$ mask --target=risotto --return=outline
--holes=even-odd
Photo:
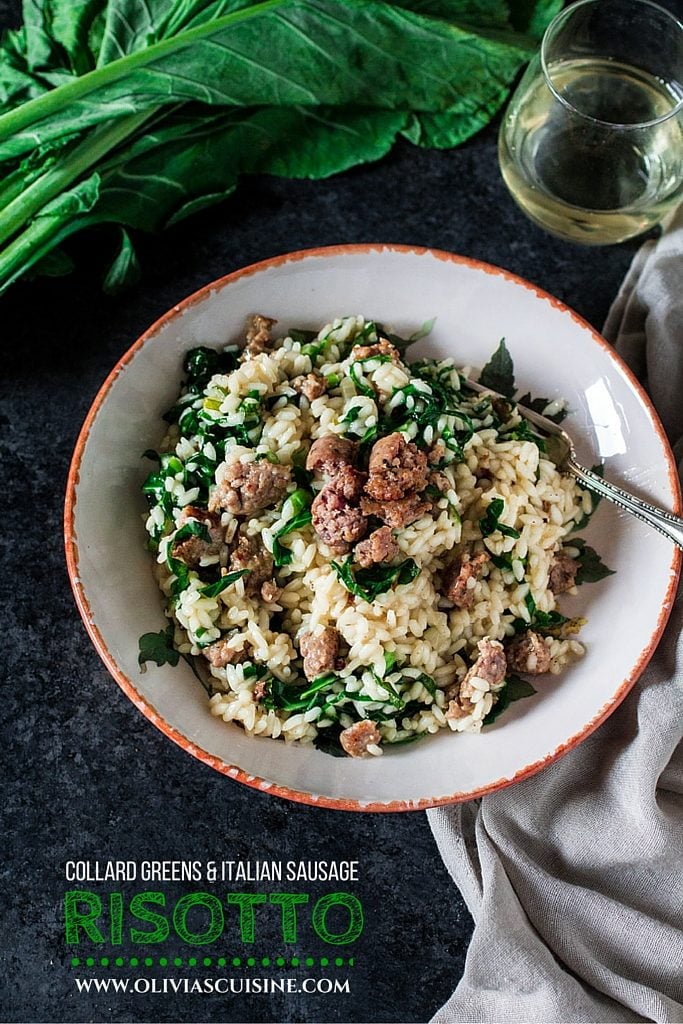
[[[184,359],[185,380],[177,403],[165,417],[170,426],[157,454],[160,466],[143,484],[150,508],[146,523],[169,624],[167,661],[190,660],[208,688],[210,713],[257,736],[314,744],[327,752],[354,757],[380,755],[386,747],[410,742],[441,730],[478,732],[516,698],[534,692],[528,677],[559,673],[584,651],[575,636],[584,620],[567,620],[556,608],[557,594],[576,591],[585,545],[566,536],[591,513],[591,498],[545,456],[544,443],[520,416],[514,401],[472,391],[452,360],[406,362],[404,342],[363,316],[340,317],[316,333],[291,329],[276,341],[271,337],[274,321],[258,314],[250,319],[245,347],[193,348]]]

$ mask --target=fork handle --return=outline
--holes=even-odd
[[[565,466],[580,483],[656,529],[681,549],[683,549],[683,519],[669,512],[647,502],[603,479],[598,475],[569,458]]]

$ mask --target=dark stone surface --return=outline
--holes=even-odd
[[[93,396],[113,363],[154,319],[199,285],[248,263],[291,250],[340,242],[403,242],[447,249],[502,265],[551,291],[599,327],[636,246],[590,251],[554,240],[529,223],[508,198],[497,172],[494,125],[454,152],[424,152],[402,144],[384,161],[324,182],[249,181],[232,199],[158,238],[140,240],[144,279],[132,292],[113,300],[99,293],[104,251],[114,249],[113,236],[103,233],[77,244],[83,268],[69,278],[18,284],[1,302],[2,346],[0,453],[5,481],[2,580],[13,583],[2,642],[5,854],[2,876],[3,919],[1,1020],[67,1021],[425,1021],[451,992],[461,974],[472,922],[441,862],[424,814],[389,816],[336,813],[283,802],[230,781],[184,753],[144,720],[109,677],[89,642],[73,602],[64,566],[61,519],[66,472],[76,436]],[[64,939],[61,910],[66,860],[109,859],[360,859],[362,880],[351,889],[364,901],[367,928],[351,952],[356,964],[347,971],[317,972],[351,979],[350,995],[78,995],[73,976],[112,974],[109,970],[74,971]],[[256,956],[330,956],[304,917],[297,947],[283,949],[275,914],[265,911],[253,949]],[[211,954],[249,956],[233,928]],[[154,968],[148,976],[201,977],[213,971]],[[198,887],[163,885],[170,898]],[[147,950],[123,944],[121,956],[145,955]],[[189,955],[170,940],[162,955]],[[330,890],[322,883],[309,886],[313,896]],[[141,886],[122,886],[129,895]]]

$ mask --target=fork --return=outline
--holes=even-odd
[[[573,440],[565,430],[548,418],[516,402],[516,407],[522,416],[544,432],[548,439],[547,455],[560,470],[564,470],[571,474],[586,488],[609,500],[625,511],[657,530],[678,547],[683,549],[683,519],[642,499],[610,483],[580,464],[577,460]],[[509,403],[511,399],[474,381],[467,379],[463,382],[469,388],[477,392],[491,395]]]

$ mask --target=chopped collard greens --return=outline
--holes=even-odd
[[[411,334],[359,316],[340,317],[317,331],[295,325],[274,337],[269,316],[250,317],[246,346],[194,347],[183,358],[181,394],[165,415],[167,434],[158,449],[143,453],[153,464],[141,488],[148,503],[147,532],[170,626],[140,638],[139,666],[189,663],[209,692],[211,713],[259,735],[313,744],[332,756],[377,756],[390,746],[407,746],[443,729],[475,732],[497,719],[510,704],[536,692],[525,675],[559,672],[584,650],[575,639],[585,620],[558,611],[556,595],[612,574],[585,540],[567,537],[590,518],[583,493],[556,469],[541,438],[519,412],[512,357],[503,339],[480,374],[480,382],[505,397],[474,391],[450,359],[406,359],[410,345],[433,330],[433,319]],[[558,420],[566,413],[562,402],[524,395],[522,403]]]

